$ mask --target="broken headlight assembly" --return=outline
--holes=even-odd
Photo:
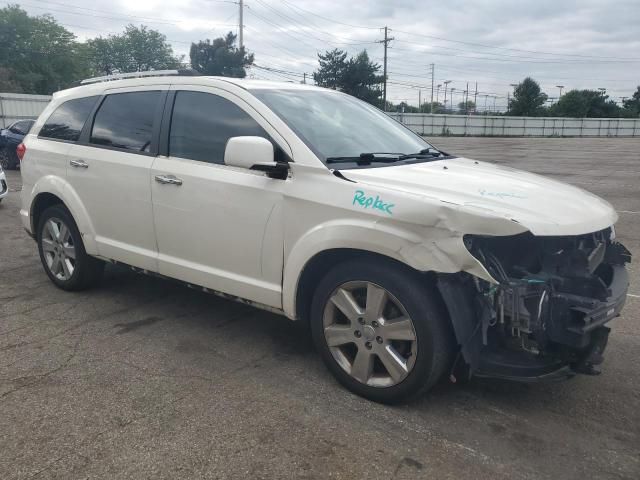
[[[576,236],[537,237],[528,232],[514,236],[494,237],[468,235],[464,237],[465,246],[498,283],[492,283],[467,274],[440,275],[438,285],[450,313],[461,352],[469,373],[480,376],[497,377],[525,381],[572,376],[576,373],[597,374],[596,366],[601,363],[609,332],[605,324],[619,315],[625,301],[628,287],[628,276],[625,266],[632,259],[629,251],[621,244],[616,242],[613,228]]]

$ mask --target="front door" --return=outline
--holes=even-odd
[[[167,155],[155,158],[151,174],[151,184],[160,273],[201,286],[278,308],[281,308],[281,284],[283,253],[283,235],[281,209],[282,191],[286,181],[268,178],[263,173],[225,165],[223,159],[227,139],[237,136],[261,136],[271,139],[277,134],[258,114],[236,97],[225,92],[214,94],[207,89],[180,90],[177,86],[169,95],[165,120],[170,120],[170,128],[163,128],[168,138]]]

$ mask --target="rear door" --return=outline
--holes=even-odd
[[[93,115],[83,131],[80,144],[73,146],[69,152],[67,171],[68,181],[79,196],[93,225],[98,255],[151,271],[157,271],[157,252],[154,228],[149,177],[150,169],[157,151],[161,115],[168,86],[155,86],[108,90],[97,106]]]
[[[289,147],[275,130],[246,103],[229,93],[204,87],[173,86],[168,98],[163,127],[163,150],[154,163],[151,178],[155,225],[159,251],[159,272],[165,275],[275,307],[281,307],[281,284],[283,253],[282,191],[287,181],[272,179],[260,172],[224,165],[224,152],[227,140],[235,136],[262,136],[274,142],[278,154],[286,155],[278,145]],[[175,179],[175,183],[165,183],[166,177]]]

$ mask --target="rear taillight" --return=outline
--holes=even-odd
[[[23,144],[25,143],[21,143],[17,146],[16,151],[16,153],[20,161],[22,161],[24,156],[26,152],[26,146]]]

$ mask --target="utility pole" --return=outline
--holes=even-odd
[[[239,0],[239,48],[242,49],[243,47],[243,0]]]
[[[448,80],[443,82],[445,86],[444,99],[444,108],[446,114],[447,93],[447,87],[450,82],[451,84],[451,80]]]
[[[465,92],[466,96],[464,102],[465,100],[465,115],[468,115],[468,98],[469,88],[469,84],[467,81],[466,85],[466,89]]]
[[[474,103],[474,114],[477,113],[477,103],[478,87],[478,83],[476,80],[475,84]]]
[[[422,106],[421,95],[421,91],[419,88],[419,97],[418,106],[419,112],[422,112]]]
[[[438,103],[439,99],[439,92],[440,88],[442,85],[443,84],[438,84],[436,87],[436,103]]]
[[[497,110],[496,109],[496,102],[497,96],[493,96],[493,108],[494,114],[495,114]]]
[[[306,84],[306,74],[307,76],[306,72],[303,72],[303,82],[301,83]]]
[[[508,90],[507,101],[507,113],[511,112],[510,111],[510,93]],[[512,83],[510,85],[514,90],[514,99],[515,97],[515,90],[518,86],[518,84]]]
[[[377,41],[376,43],[384,43],[384,51],[383,74],[384,80],[383,89],[383,111],[386,111],[387,85],[387,51],[389,42],[393,40],[393,37],[388,37],[388,28],[386,25],[384,28],[384,40]]]
[[[431,67],[431,114],[435,113],[434,112],[434,82],[435,70],[435,66],[432,62]]]

